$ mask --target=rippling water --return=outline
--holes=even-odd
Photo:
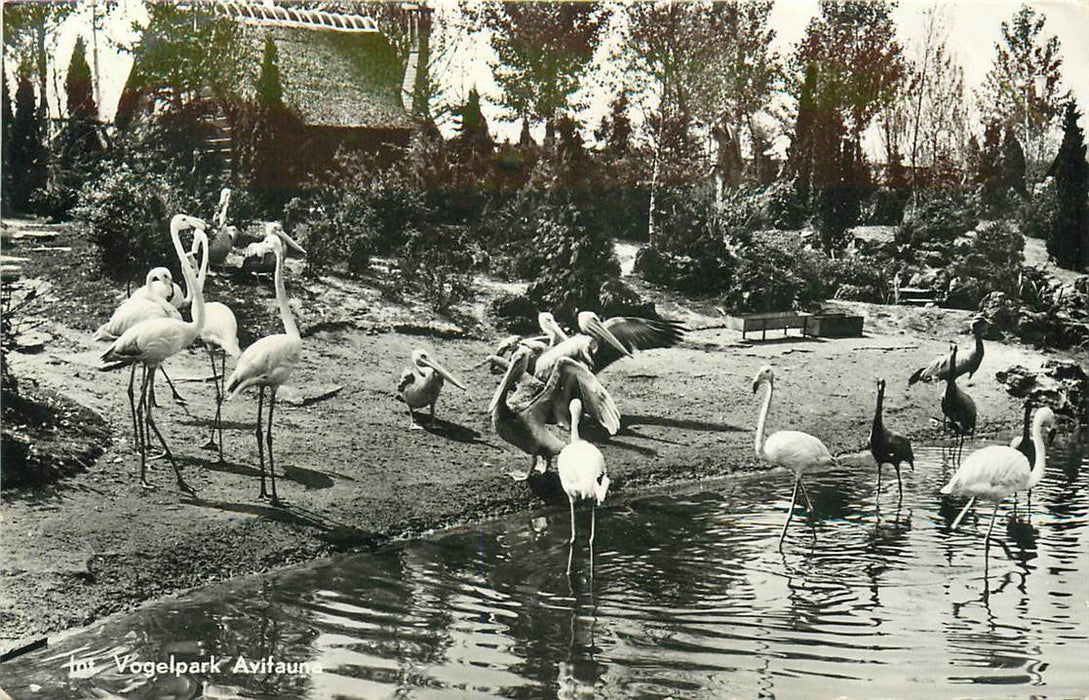
[[[1084,696],[1089,689],[1089,499],[1085,460],[1076,450],[1059,448],[1034,496],[1031,522],[1002,510],[985,572],[983,536],[991,514],[987,505],[966,518],[958,533],[948,531],[961,503],[937,494],[949,475],[937,449],[921,449],[916,472],[904,471],[904,501],[897,508],[894,476],[886,474],[879,513],[873,508],[874,468],[842,466],[807,479],[817,511],[814,542],[808,516],[794,518],[782,555],[775,546],[790,494],[790,475],[776,472],[714,486],[715,490],[631,500],[599,509],[592,576],[587,542],[589,516],[581,511],[571,578],[566,577],[569,527],[566,506],[514,517],[373,553],[338,558],[267,576],[215,586],[80,631],[50,648],[0,665],[3,688],[16,697],[352,697],[574,696],[583,695],[705,697],[776,695],[783,697],[1027,696]],[[116,671],[114,655],[152,661],[230,657],[220,673],[136,675]],[[231,673],[239,654],[285,662],[318,662],[322,669],[314,674]],[[96,664],[70,674],[67,665],[72,658]]]

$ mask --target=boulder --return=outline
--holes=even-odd
[[[1015,365],[996,373],[996,379],[1007,387],[1007,391],[1015,397],[1029,400],[1038,405],[1048,405],[1058,413],[1072,417],[1080,421],[1089,420],[1089,376],[1078,363],[1066,360],[1047,359],[1038,372],[1034,372],[1020,365]]]

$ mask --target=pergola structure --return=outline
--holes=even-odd
[[[244,0],[219,0],[212,5],[216,13],[233,17],[248,22],[268,26],[277,26],[293,28],[305,28],[346,32],[380,33],[377,22],[372,18],[357,14],[333,13],[322,11],[288,7],[268,3],[248,2]]]

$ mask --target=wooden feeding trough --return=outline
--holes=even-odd
[[[748,332],[761,331],[761,340],[766,339],[766,331],[782,329],[785,336],[790,328],[805,329],[806,320],[812,315],[804,312],[789,311],[785,312],[768,312],[730,315],[726,316],[726,328],[740,331],[745,339]]]
[[[807,318],[803,327],[803,334],[807,336],[836,338],[849,337],[861,337],[864,320],[862,316],[850,315],[842,313],[823,313],[813,315]]]

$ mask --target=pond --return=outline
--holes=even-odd
[[[983,535],[991,515],[988,505],[969,515],[956,533],[948,531],[962,501],[938,495],[950,472],[937,448],[920,448],[917,470],[904,472],[904,499],[897,508],[895,478],[887,472],[879,512],[874,507],[873,466],[842,466],[807,479],[818,515],[814,543],[807,516],[795,518],[781,554],[775,544],[790,495],[790,475],[779,471],[718,483],[704,490],[615,501],[598,510],[592,577],[587,542],[589,513],[580,510],[571,577],[567,576],[569,516],[565,505],[444,533],[418,541],[210,587],[106,621],[0,666],[3,687],[14,697],[293,697],[326,698],[507,696],[512,697],[636,696],[709,697],[740,696],[1084,696],[1089,689],[1089,486],[1084,451],[1057,444],[1027,519],[1022,496],[1017,521],[1002,510],[985,570]],[[220,661],[221,667],[145,674],[115,661],[170,662]],[[269,658],[285,667],[257,667]]]

